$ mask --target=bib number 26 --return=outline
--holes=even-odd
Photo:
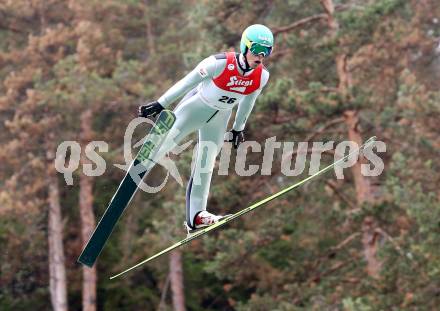
[[[233,104],[236,100],[237,98],[230,97],[226,96],[220,96],[222,97],[218,99],[218,101],[229,104]]]

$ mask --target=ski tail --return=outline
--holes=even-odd
[[[101,252],[106,242],[110,236],[118,220],[128,205],[138,189],[138,184],[148,172],[152,168],[146,166],[149,160],[153,158],[155,153],[160,148],[167,133],[173,125],[176,117],[170,110],[163,110],[160,114],[155,124],[151,129],[144,143],[140,149],[136,157],[131,164],[124,178],[117,189],[101,219],[83,250],[77,261],[82,264],[92,268]],[[131,177],[136,175],[140,177],[135,180]]]

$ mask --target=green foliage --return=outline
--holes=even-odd
[[[339,34],[344,40],[350,40],[349,45],[347,45],[352,53],[362,46],[371,42],[371,35],[376,29],[380,23],[385,17],[394,13],[397,11],[399,12],[406,13],[405,9],[408,2],[401,0],[381,0],[379,1],[373,1],[373,3],[359,9],[349,10],[338,14],[342,28]]]
[[[351,311],[370,311],[375,310],[363,301],[365,300],[360,297],[354,299],[350,297],[351,298],[347,298],[343,299],[343,304],[344,310]]]
[[[257,111],[266,113],[275,110],[280,110],[278,109],[286,110],[290,112],[294,112],[296,105],[294,98],[295,93],[294,92],[295,88],[293,79],[276,79],[272,84],[270,88],[259,97],[259,104],[256,108]]]
[[[439,34],[433,19],[440,16],[439,7],[435,1],[380,0],[376,1],[335,1],[335,21],[339,26],[333,34],[324,18],[276,35],[274,54],[264,62],[271,74],[269,83],[260,95],[246,128],[246,137],[263,143],[268,137],[277,136],[279,141],[300,141],[314,134],[313,141],[347,140],[346,111],[359,111],[359,122],[356,126],[363,138],[376,135],[387,144],[387,153],[380,155],[385,164],[384,174],[370,179],[376,198],[371,202],[358,202],[355,176],[345,169],[345,180],[337,180],[329,174],[202,239],[182,248],[186,308],[191,310],[435,310],[439,306],[440,254],[439,165],[438,161],[440,102],[432,39]],[[139,103],[155,99],[204,58],[220,51],[238,48],[241,31],[253,23],[263,23],[275,29],[323,12],[322,2],[299,0],[260,2],[232,1],[146,1],[142,0],[106,1],[35,1],[15,0],[0,4],[0,143],[0,263],[0,304],[4,310],[50,310],[47,252],[47,170],[53,166],[45,157],[63,140],[80,140],[80,116],[87,108],[93,111],[93,135],[87,140],[103,140],[109,143],[109,152],[102,155],[107,163],[107,173],[94,179],[94,214],[100,217],[123,176],[112,164],[123,162],[121,148],[125,128],[134,116]],[[163,294],[170,264],[167,257],[159,259],[116,282],[107,280],[108,276],[184,237],[185,189],[170,181],[164,191],[154,195],[138,194],[116,228],[98,263],[98,310],[156,310],[164,294],[165,310],[172,310],[171,292]],[[279,172],[281,150],[276,150],[273,176],[238,177],[231,168],[228,176],[213,176],[208,209],[219,214],[234,212],[306,176],[286,177]],[[81,310],[81,269],[74,263],[81,249],[78,203],[80,167],[74,174],[74,186],[66,186],[60,177],[60,195],[64,224],[64,237],[70,309]],[[368,217],[374,219],[378,242],[376,258],[381,262],[380,275],[375,278],[367,274],[363,225]],[[191,174],[192,147],[176,161],[185,183]],[[342,86],[336,58],[345,55],[349,82]],[[146,182],[155,183],[164,178],[164,171],[159,168],[151,173]],[[247,163],[261,161],[262,154],[251,154]],[[323,163],[333,161],[332,154],[324,154]],[[134,134],[140,139],[143,129]]]
[[[44,218],[40,215],[33,214],[30,210],[26,215],[18,211],[9,213],[6,217],[2,217],[0,223],[0,247],[2,250],[0,258],[3,262],[1,272],[1,279],[2,285],[0,289],[0,304],[3,310],[27,310],[31,308],[38,310],[45,310],[49,297],[49,293],[45,285],[48,281],[45,272],[48,268],[46,265],[47,247],[43,231],[45,227],[43,222]],[[20,260],[25,258],[32,258],[32,260]]]

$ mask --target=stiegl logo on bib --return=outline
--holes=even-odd
[[[245,80],[239,79],[235,76],[231,76],[233,77],[230,77],[230,81],[226,84],[226,86],[231,88],[229,89],[232,90],[240,92],[244,92],[246,89],[246,87],[252,85],[253,81],[254,80]]]

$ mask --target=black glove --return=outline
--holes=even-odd
[[[243,131],[237,131],[233,129],[226,133],[230,137],[225,141],[230,142],[234,143],[233,144],[234,149],[237,149],[241,142],[242,143],[244,140],[244,136]]]
[[[148,117],[152,116],[153,117],[157,116],[164,108],[159,102],[155,101],[154,102],[147,104],[139,106],[138,111],[138,116],[141,117]]]

